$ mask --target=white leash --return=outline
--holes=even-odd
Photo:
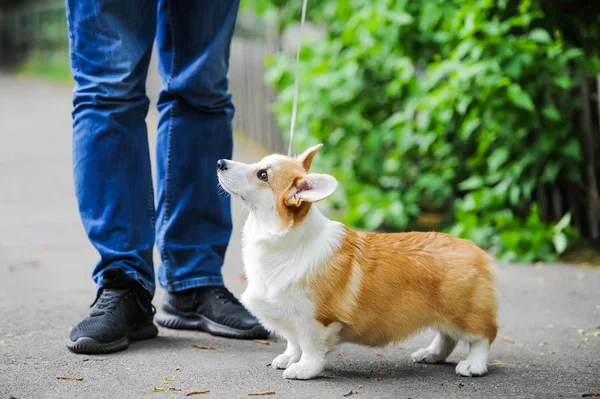
[[[292,145],[293,141],[295,124],[296,120],[298,98],[299,74],[300,52],[305,21],[307,5],[307,0],[303,0],[303,4],[302,8],[301,19],[300,32],[298,40],[296,62],[296,70],[294,88],[294,93],[291,119],[290,132],[289,146],[288,151],[288,156],[291,156],[292,152]]]

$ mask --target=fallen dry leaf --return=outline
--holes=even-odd
[[[254,342],[265,345],[270,345],[270,342],[269,342],[265,340],[256,339],[252,341]]]
[[[274,391],[265,391],[261,392],[254,392],[248,393],[248,396],[261,396],[274,395],[277,393]]]
[[[343,397],[348,397],[357,393],[357,392],[350,390],[349,392],[343,395]]]
[[[342,352],[338,352],[337,356],[342,357],[344,356]]]
[[[585,335],[586,333],[587,332],[583,329],[578,329],[577,332],[581,335]]]
[[[600,392],[588,392],[583,394],[582,393],[582,397],[600,397]]]
[[[551,355],[555,355],[556,352],[552,351],[547,352]]]
[[[384,381],[384,378],[382,377],[377,377],[376,380],[379,381]]]
[[[11,394],[9,394],[8,397],[8,399],[22,399],[19,397],[17,397]]]
[[[56,379],[59,380],[70,380],[79,381],[83,381],[83,379],[82,377],[78,377],[72,376],[74,377],[62,376],[57,376]]]
[[[165,392],[165,389],[161,387],[153,387],[152,390],[154,392]]]
[[[206,394],[210,392],[210,390],[199,390],[197,391],[192,391],[185,394],[185,396],[192,396],[197,395]]]
[[[176,367],[172,370],[176,371],[180,371],[180,367]]]
[[[595,331],[593,335],[595,337],[600,337],[600,329],[599,331]]]
[[[514,340],[508,337],[502,337],[503,340],[509,343],[514,344],[515,342]]]
[[[216,348],[217,347],[209,346],[204,346],[195,344],[191,344],[191,346],[198,349],[209,350],[215,350]]]
[[[459,388],[463,388],[465,385],[462,383],[458,383],[456,387]]]

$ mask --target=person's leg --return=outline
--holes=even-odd
[[[157,315],[157,322],[165,327],[204,330],[216,335],[241,338],[261,338],[269,335],[256,320],[223,285],[221,270],[232,227],[229,198],[218,194],[216,164],[218,159],[232,157],[232,120],[234,109],[228,90],[227,74],[229,61],[229,51],[240,0],[200,0],[184,3],[167,0],[159,0],[159,17],[157,39],[159,54],[159,70],[164,82],[158,104],[160,116],[157,144],[157,244],[162,260],[159,272],[159,283],[168,291],[162,314]]]
[[[230,43],[235,25],[239,0],[224,0],[220,1],[202,0],[184,3],[160,0],[157,44],[159,51],[159,70],[164,82],[157,104],[160,114],[157,144],[157,244],[162,260],[158,278],[162,287],[171,292],[209,285],[223,285],[221,270],[232,227],[229,198],[218,194],[216,164],[218,159],[232,157],[232,119],[234,110],[228,90],[227,76]]]
[[[145,120],[149,105],[145,90],[145,83],[156,27],[156,6],[145,0],[123,2],[118,0],[67,0],[72,72],[76,83],[73,104],[73,165],[76,196],[82,221],[89,239],[101,256],[93,274],[94,281],[101,287],[103,271],[110,266],[119,266],[133,279],[140,280],[149,292],[153,294],[155,283],[152,256],[154,241],[154,204],[150,161]]]
[[[67,14],[73,77],[76,83],[73,104],[73,163],[75,191],[84,228],[91,242],[99,252],[100,260],[92,273],[98,288],[96,305],[90,314],[72,330],[67,346],[72,351],[82,353],[106,353],[126,348],[130,340],[152,338],[159,332],[152,322],[153,312],[151,301],[155,286],[152,256],[154,237],[154,204],[150,162],[145,118],[148,110],[149,101],[145,93],[145,83],[156,27],[156,4],[145,0],[131,1],[109,0],[67,0]]]

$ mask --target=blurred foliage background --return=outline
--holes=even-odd
[[[570,244],[585,238],[597,242],[600,207],[597,184],[598,114],[600,2],[507,0],[325,0],[308,3],[308,18],[321,34],[303,41],[296,147],[304,147],[321,141],[326,144],[314,167],[332,173],[340,180],[342,188],[333,202],[349,224],[370,230],[442,229],[493,250],[500,259],[511,261],[556,260]],[[282,131],[286,132],[289,126],[294,74],[293,54],[279,53],[269,58],[267,78],[279,94],[275,108]],[[257,13],[272,19],[282,33],[299,22],[301,1],[255,0],[245,3]]]
[[[299,105],[295,149],[321,142],[325,144],[313,168],[335,175],[342,185],[329,204],[353,227],[391,231],[440,229],[472,240],[508,261],[551,261],[580,254],[600,243],[600,197],[598,193],[598,144],[600,140],[600,2],[569,0],[308,0],[308,18],[312,27],[305,37],[301,55]],[[45,74],[69,80],[63,5],[53,0],[0,0],[0,66],[18,66],[18,71],[38,70]],[[266,80],[278,94],[274,109],[283,136],[289,131],[294,75],[294,50],[302,1],[242,0],[242,13],[255,15],[257,23],[273,27],[280,40],[279,51],[266,58]],[[36,13],[28,12],[33,6],[47,10]]]

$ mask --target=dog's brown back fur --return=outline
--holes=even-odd
[[[317,320],[326,326],[335,321],[345,324],[341,332],[342,340],[373,346],[377,346],[400,341],[425,328],[432,327],[463,336],[485,337],[491,345],[497,335],[496,312],[497,307],[494,279],[488,254],[471,242],[441,233],[409,233],[381,234],[358,232],[347,229],[345,238],[341,247],[326,263],[310,283],[317,308]]]

